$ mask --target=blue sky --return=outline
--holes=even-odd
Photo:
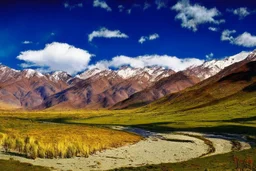
[[[256,46],[256,2],[252,0],[235,1],[211,0],[149,0],[145,1],[125,0],[43,0],[23,1],[8,0],[0,2],[0,63],[19,70],[25,67],[36,68],[42,71],[65,70],[72,74],[93,66],[116,67],[123,65],[141,66],[152,65],[160,65],[179,70],[190,64],[196,64],[205,59],[207,54],[209,58],[220,58],[238,53],[242,51],[252,51]],[[49,44],[48,50],[45,45]],[[165,62],[174,63],[171,65]],[[58,54],[55,49],[59,49]]]

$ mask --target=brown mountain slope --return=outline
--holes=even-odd
[[[16,73],[12,75],[6,76],[9,74],[0,74],[6,79],[3,79],[4,81],[0,83],[0,100],[8,104],[22,107],[27,108],[31,108],[35,106],[37,106],[42,103],[42,102],[46,97],[56,93],[68,87],[68,84],[64,81],[60,80],[56,81],[52,81],[47,78],[46,76],[42,75],[39,73],[29,70],[25,70],[21,72],[14,72]],[[12,74],[12,70],[7,68],[4,73],[10,73]]]
[[[158,99],[171,93],[174,93],[182,90],[186,88],[194,85],[200,81],[199,79],[195,77],[191,77],[186,75],[182,72],[178,72],[178,73],[172,75],[166,78],[162,79],[158,82],[156,83],[152,86],[140,92],[134,94],[130,97],[127,99],[123,101],[118,103],[111,108],[114,109],[120,109],[127,108],[136,107],[147,104]]]
[[[182,111],[191,109],[200,108],[206,106],[215,104],[220,102],[237,94],[242,92],[245,93],[249,93],[256,90],[256,62],[254,61],[246,63],[246,61],[245,61],[232,65],[225,69],[215,76],[207,80],[206,80],[199,84],[186,90],[173,94],[167,96],[151,104],[157,109],[158,107],[165,108],[175,108],[175,110],[182,110]]]
[[[83,80],[77,83],[73,86],[69,88],[51,96],[47,97],[42,104],[36,107],[36,109],[44,109],[55,106],[55,105],[62,106],[61,103],[66,103],[64,104],[69,105],[69,108],[83,108],[91,106],[91,108],[95,108],[98,106],[92,106],[98,103],[98,95],[113,86],[123,81],[124,80],[115,73],[111,71],[105,71],[96,75],[85,80]]]
[[[46,98],[44,102],[39,106],[35,109],[58,108],[60,106],[64,106],[70,108],[89,108],[91,109],[106,108],[115,104],[129,97],[133,94],[142,90],[143,90],[155,83],[150,80],[156,80],[162,76],[158,74],[158,77],[153,79],[151,75],[143,69],[135,69],[127,67],[125,69],[124,67],[117,71],[105,70],[98,72],[94,75],[88,78],[86,74],[82,75],[87,79],[77,83],[72,87],[57,94]],[[162,74],[166,74],[170,75],[175,72],[171,70],[167,70],[164,72],[157,68],[154,68],[158,73],[158,69]],[[137,74],[133,73],[129,78],[124,77],[126,71],[136,72]]]
[[[115,104],[128,98],[135,93],[143,90],[151,85],[152,83],[148,81],[147,77],[146,76],[140,77],[142,76],[138,76],[138,78],[134,77],[124,81],[120,82],[120,83],[113,86],[102,93],[101,92],[98,96],[98,107],[109,107]]]

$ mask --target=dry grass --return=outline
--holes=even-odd
[[[0,121],[0,141],[6,151],[7,152],[11,151],[26,155],[28,157],[34,159],[38,157],[43,158],[68,158],[76,156],[80,156],[87,157],[89,154],[109,148],[121,146],[132,143],[134,143],[140,140],[139,136],[127,133],[103,128],[79,125],[64,124],[41,123],[34,121],[29,121],[11,118],[5,119],[1,118]]]

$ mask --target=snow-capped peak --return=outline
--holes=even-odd
[[[123,67],[116,71],[117,74],[124,79],[127,79],[142,73],[143,72],[141,68],[135,68],[127,67]]]
[[[17,70],[7,67],[8,66],[2,65],[0,63],[0,71],[4,72],[9,71],[10,71],[17,73],[21,71]]]
[[[222,70],[223,69],[226,67],[231,65],[237,62],[239,62],[245,59],[249,54],[249,52],[242,52],[233,56],[227,57],[221,60],[214,60],[206,62],[203,64],[205,67],[212,68],[216,68],[216,67]]]
[[[163,68],[165,67],[160,67],[154,66],[153,67],[135,68],[127,67],[123,67],[120,69],[116,71],[118,75],[124,79],[128,79],[134,77],[135,77],[139,78],[144,77],[149,80],[149,81],[154,82],[162,78],[167,77],[174,73],[174,71],[167,69]]]
[[[23,72],[25,73],[25,77],[28,78],[35,77],[33,76],[39,77],[43,77],[45,76],[41,73],[35,70],[31,69],[25,69]]]
[[[84,79],[84,80],[97,75],[98,76],[106,76],[112,73],[112,76],[118,76],[124,79],[136,78],[137,79],[142,79],[142,77],[148,80],[149,81],[153,82],[165,77],[169,76],[174,73],[174,71],[167,69],[166,69],[163,67],[154,66],[150,67],[139,68],[135,68],[127,66],[122,66],[117,70],[103,69],[95,68],[87,70],[81,74],[74,77],[82,79]]]
[[[247,60],[252,61],[256,61],[256,49],[248,55]]]
[[[54,71],[56,72],[52,72],[51,74],[47,74],[49,75],[49,79],[52,81],[60,81],[58,80],[66,81],[72,77],[66,72],[62,71]]]
[[[219,60],[213,59],[215,60],[208,61],[199,66],[187,68],[186,72],[191,72],[202,80],[206,79],[216,74],[225,68],[233,64],[241,61],[245,59],[251,53],[247,52],[244,52],[244,51],[235,55]]]
[[[76,77],[81,79],[85,79],[84,80],[89,78],[103,71],[105,70],[103,70],[98,68],[95,68],[87,70],[86,71],[80,74],[75,76]]]

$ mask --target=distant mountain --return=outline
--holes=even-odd
[[[153,85],[139,92],[134,94],[125,100],[116,104],[111,108],[114,109],[119,109],[136,107],[140,106],[145,105],[156,100],[169,94],[172,93],[178,92],[186,88],[194,85],[199,82],[200,82],[200,79],[194,76],[188,76],[186,75],[182,72],[178,72],[168,77],[164,78],[157,82]]]
[[[56,76],[56,73],[52,75],[45,75],[37,71],[30,69],[28,69],[21,71],[14,70],[8,67],[1,65],[0,68],[0,101],[7,104],[28,108],[31,108],[38,105],[42,103],[44,99],[48,96],[56,93],[69,87],[66,81],[66,78],[60,76],[65,76],[61,74]]]
[[[96,108],[98,103],[98,95],[111,87],[125,80],[123,80],[123,79],[114,72],[109,70],[105,70],[101,72],[100,72],[93,76],[77,83],[73,86],[58,93],[51,96],[47,97],[41,105],[36,108],[39,109],[43,109],[55,106],[57,105],[64,106],[67,108],[82,108],[86,107],[91,106],[91,108]]]
[[[255,60],[255,52],[248,53],[242,52],[238,54],[222,60],[215,60],[206,62],[200,66],[191,67],[177,73],[173,70],[155,66],[151,67],[135,68],[125,66],[116,70],[106,69],[97,69],[99,68],[90,69],[74,77],[63,71],[58,71],[44,74],[32,69],[28,69],[21,71],[15,70],[0,64],[0,102],[9,105],[19,106],[24,108],[35,109],[45,109],[51,107],[56,108],[60,107],[75,108],[107,108],[112,107],[116,109],[134,107],[144,105],[154,101],[169,94],[181,91],[198,83],[196,87],[202,87],[215,80],[222,77],[227,73],[234,70],[241,65],[249,62]],[[230,70],[226,70],[229,66],[233,66]]]
[[[222,70],[227,67],[233,64],[241,61],[245,59],[249,54],[249,52],[242,52],[233,56],[227,57],[225,59],[219,60],[214,60],[208,61],[199,66],[187,68],[184,72],[188,75],[191,75],[196,76],[201,79],[199,80],[204,80],[210,77],[215,75]]]
[[[126,66],[124,66],[117,70],[103,69],[94,68],[90,70],[88,70],[76,76],[76,78],[82,79],[84,80],[89,78],[99,73],[106,71],[112,71],[116,73],[116,74],[124,79],[129,79],[133,78],[140,79],[146,79],[151,82],[155,82],[165,77],[167,77],[176,72],[170,69],[166,69],[162,67],[150,67],[138,68],[134,68]]]
[[[169,69],[165,69],[161,67],[151,67],[139,68],[123,67],[118,70],[101,70],[96,68],[91,70],[88,70],[81,74],[75,77],[84,80],[79,82],[69,89],[62,91],[55,95],[48,97],[37,109],[42,109],[58,105],[63,106],[63,102],[69,108],[105,108],[113,105],[129,97],[133,94],[142,90],[150,86],[155,82],[162,78],[166,77],[175,73],[174,71]]]

